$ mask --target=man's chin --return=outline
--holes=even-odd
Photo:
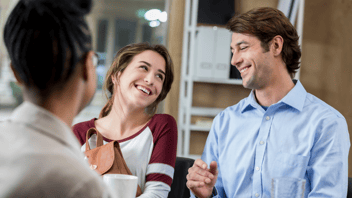
[[[243,87],[249,89],[253,89],[251,85],[248,81],[243,80],[242,83]]]
[[[247,80],[246,79],[242,79],[242,84],[244,88],[251,89],[258,89],[259,85],[260,84],[256,81],[256,77],[255,79],[253,76]]]

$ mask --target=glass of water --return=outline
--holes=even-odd
[[[276,178],[272,178],[271,198],[304,198],[304,194],[306,179],[287,177],[278,177]]]

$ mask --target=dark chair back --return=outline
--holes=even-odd
[[[348,187],[347,198],[352,198],[352,179],[350,176],[348,179]]]
[[[188,169],[193,166],[194,160],[194,159],[187,158],[181,157],[176,157],[175,169],[174,173],[173,182],[171,186],[171,190],[169,193],[168,198],[189,198],[190,196],[190,192],[186,185],[187,180],[186,177],[188,173]]]

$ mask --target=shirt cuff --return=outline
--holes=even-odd
[[[212,193],[210,197],[211,198],[220,198],[218,195],[217,191],[214,185]],[[195,196],[195,198],[199,198],[197,197]],[[192,193],[191,194],[192,196]]]
[[[216,187],[214,185],[211,197],[214,198],[215,198],[219,197],[217,191]]]

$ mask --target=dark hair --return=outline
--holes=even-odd
[[[29,88],[33,88],[39,91],[39,93],[50,92],[53,86],[62,86],[71,75],[79,61],[85,58],[87,52],[91,50],[91,38],[89,29],[84,19],[85,15],[90,12],[92,4],[91,0],[20,0],[10,14],[5,25],[4,32],[4,41],[6,46],[14,69],[25,86]]]
[[[280,35],[284,41],[282,51],[282,58],[286,65],[288,71],[292,79],[293,77],[299,67],[301,52],[300,46],[298,44],[298,36],[296,30],[290,22],[288,18],[280,11],[274,8],[266,7],[251,10],[247,12],[233,17],[227,24],[227,29],[233,32],[253,35],[261,41],[261,45],[265,51],[269,51],[269,43],[275,36]]]
[[[103,117],[107,116],[110,112],[113,104],[114,96],[114,85],[112,81],[112,76],[117,76],[118,72],[123,72],[124,70],[130,63],[135,56],[147,50],[150,50],[156,52],[161,55],[164,59],[166,64],[165,69],[165,79],[163,83],[162,90],[158,97],[151,105],[146,108],[146,113],[151,115],[155,114],[158,105],[167,95],[171,88],[174,76],[173,71],[173,63],[167,49],[161,45],[151,45],[148,43],[138,43],[136,44],[131,44],[124,47],[119,50],[115,56],[113,62],[106,75],[106,76],[103,88],[105,92],[109,92],[109,97],[108,95],[109,100],[103,108],[100,113],[99,117]]]

